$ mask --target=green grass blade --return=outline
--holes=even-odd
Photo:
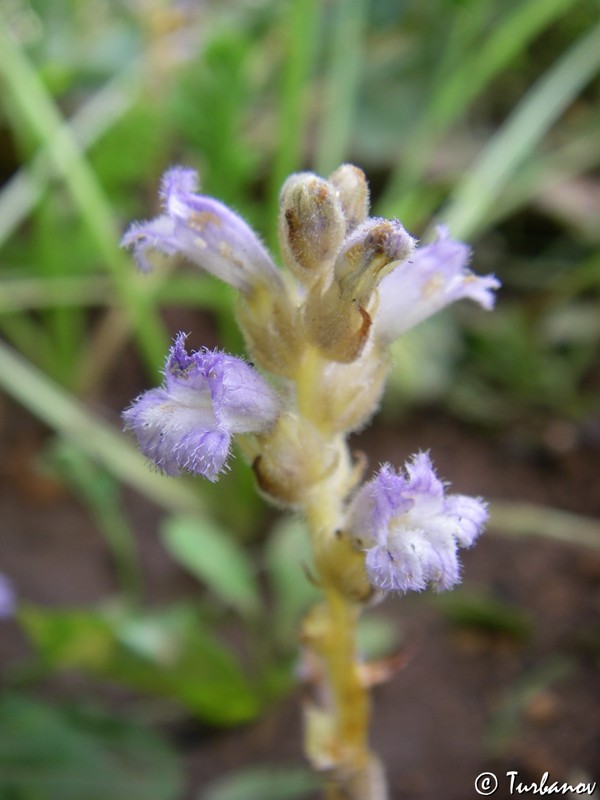
[[[166,509],[177,512],[201,512],[204,507],[197,490],[184,479],[173,480],[151,471],[145,459],[128,441],[124,435],[86,410],[76,399],[52,381],[40,371],[22,358],[0,340],[0,387],[42,421],[62,436],[74,443],[93,460],[101,464],[113,475],[121,481],[133,487]]]
[[[594,76],[600,68],[600,23],[576,42],[542,77],[529,91],[481,155],[479,161],[454,192],[447,207],[440,216],[455,236],[469,238],[480,231],[485,224],[494,203],[526,158],[531,155],[549,129],[579,92]]]
[[[508,535],[519,537],[528,536],[543,537],[565,543],[591,548],[596,550],[600,549],[600,522],[577,514],[530,503],[499,501],[493,501],[490,505],[489,529]]]
[[[520,4],[515,8],[510,8],[505,17],[493,29],[486,42],[481,46],[473,49],[471,57],[461,59],[456,69],[440,86],[440,90],[429,107],[426,114],[430,123],[437,129],[449,126],[502,69],[509,67],[514,60],[540,32],[561,16],[574,4],[576,0],[530,0]]]
[[[42,278],[11,278],[0,282],[0,314],[5,313],[50,307],[79,306],[117,306],[118,302],[113,285],[109,278],[101,275]],[[200,274],[171,274],[168,281],[161,281],[155,290],[156,301],[160,304],[173,305],[231,313],[231,297],[227,286],[211,277]]]
[[[0,316],[0,329],[8,341],[35,364],[44,364],[52,358],[52,343],[48,333],[41,324],[27,315],[16,313],[9,313]]]
[[[279,191],[283,182],[289,174],[297,169],[301,161],[302,147],[306,132],[309,103],[309,90],[314,63],[320,18],[320,4],[315,0],[292,0],[283,25],[287,38],[287,57],[284,64],[280,90],[278,118],[277,149],[270,182],[267,213],[265,224],[269,226],[269,243],[273,246],[277,241],[277,218]]]
[[[96,178],[75,142],[68,126],[64,122],[51,97],[24,52],[11,36],[5,24],[0,24],[0,72],[13,101],[32,133],[45,148],[49,158],[67,186],[93,239],[100,257],[108,269],[134,328],[144,357],[151,368],[156,369],[161,363],[168,341],[163,325],[154,311],[152,302],[135,288],[130,276],[132,267],[118,245],[119,237],[110,206]]]
[[[132,602],[137,602],[141,599],[143,587],[143,577],[135,538],[122,507],[120,484],[84,454],[81,448],[63,440],[58,441],[50,452],[50,464],[83,501],[91,513],[111,555],[122,592]]]
[[[403,220],[407,215],[413,202],[411,191],[418,183],[427,167],[432,152],[441,136],[466,110],[500,72],[509,66],[514,60],[540,32],[566,12],[576,0],[530,0],[506,11],[506,15],[492,30],[487,39],[469,50],[448,73],[445,79],[439,80],[432,96],[403,149],[401,159],[392,176],[380,203],[384,216],[395,214]]]
[[[131,107],[137,95],[139,80],[137,70],[130,68],[116,76],[87,100],[73,115],[68,122],[73,138],[80,148],[87,149],[98,141]],[[0,248],[14,231],[27,217],[41,198],[45,187],[53,172],[46,146],[42,146],[40,152],[33,158],[28,166],[20,170],[5,184],[0,193]]]
[[[521,208],[541,196],[547,191],[571,179],[584,174],[600,165],[600,151],[599,142],[600,118],[595,118],[590,121],[589,129],[578,137],[574,137],[551,152],[529,159],[513,177],[502,196],[497,199],[487,216],[486,225],[495,227],[510,215],[515,214]]]
[[[111,280],[104,276],[67,276],[67,277],[39,278],[18,278],[8,279],[0,282],[0,314],[4,313],[49,307],[103,305],[116,302]]]
[[[357,100],[362,62],[364,28],[366,23],[367,0],[336,0],[331,21],[332,36],[328,49],[329,56],[324,103],[315,159],[315,169],[318,174],[327,176],[345,160],[349,149],[353,118]]]

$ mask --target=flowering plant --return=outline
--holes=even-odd
[[[187,352],[183,333],[178,335],[166,361],[164,387],[144,392],[123,415],[145,455],[169,476],[190,471],[214,481],[227,466],[232,435],[252,464],[260,491],[275,504],[303,513],[310,532],[317,581],[324,601],[307,615],[302,631],[308,675],[315,690],[305,709],[305,748],[312,765],[326,776],[327,797],[380,800],[386,796],[383,769],[368,745],[368,703],[365,673],[356,659],[356,623],[364,607],[386,593],[451,588],[459,581],[458,548],[473,545],[488,516],[483,500],[447,492],[427,453],[416,454],[399,473],[386,464],[365,484],[366,458],[350,454],[347,435],[364,426],[377,409],[388,371],[390,344],[407,330],[454,301],[468,297],[490,310],[498,283],[493,276],[478,277],[468,268],[469,248],[440,227],[436,242],[419,247],[398,221],[369,217],[369,191],[363,172],[345,164],[325,180],[309,172],[292,175],[282,187],[278,234],[286,270],[279,269],[248,224],[218,201],[196,194],[196,173],[176,166],[164,175],[161,192],[165,212],[152,221],[133,224],[123,238],[142,270],[150,269],[148,251],[182,255],[239,290],[237,315],[253,364],[218,351]]]

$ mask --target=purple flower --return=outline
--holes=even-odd
[[[449,589],[460,581],[460,568],[457,556],[457,547],[470,547],[482,530],[488,516],[485,503],[478,499],[463,495],[445,495],[445,485],[437,478],[428,454],[419,453],[405,467],[405,474],[395,472],[390,465],[384,465],[376,476],[359,490],[349,506],[347,529],[354,541],[366,551],[365,565],[369,579],[374,586],[385,591],[420,591],[431,585],[438,590]]]
[[[14,615],[16,602],[12,583],[4,574],[0,573],[0,619],[8,619]]]
[[[493,275],[478,276],[466,267],[471,255],[470,248],[464,243],[451,239],[446,227],[440,225],[437,229],[438,238],[434,243],[419,247],[409,259],[403,262],[382,280],[379,288],[380,302],[376,322],[376,334],[381,340],[390,342],[425,319],[451,303],[464,298],[471,298],[489,311],[493,306],[495,299],[493,291],[501,285]]]
[[[196,194],[198,179],[194,170],[174,166],[164,174],[161,186],[161,195],[164,213],[150,221],[132,224],[122,239],[122,245],[131,249],[141,271],[150,271],[151,265],[147,258],[147,250],[156,250],[168,256],[180,253],[208,272],[246,293],[258,283],[283,283],[278,270],[262,243],[244,220],[217,200]]]
[[[185,335],[180,333],[169,353],[164,371],[165,381],[161,388],[150,390],[140,395],[123,415],[127,427],[136,434],[141,451],[168,475],[177,475],[185,471],[200,474],[212,481],[216,480],[219,472],[225,469],[225,463],[229,453],[232,434],[263,431],[272,425],[279,413],[280,405],[277,394],[255,369],[241,359],[216,351],[204,350],[188,354],[185,348]]]

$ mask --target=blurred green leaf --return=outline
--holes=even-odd
[[[306,769],[288,767],[260,766],[238,771],[208,787],[199,794],[198,800],[296,800],[313,795],[319,786],[319,780],[314,774]]]
[[[135,214],[139,212],[139,198],[135,191],[143,181],[158,180],[159,171],[168,164],[168,156],[163,153],[165,149],[168,120],[161,107],[138,101],[130,107],[127,113],[122,116],[90,150],[89,155],[90,163],[101,178],[105,191],[109,191],[114,204],[120,209],[122,214]]]
[[[25,50],[4,25],[0,25],[0,72],[3,76],[10,96],[18,111],[17,119],[46,150],[56,170],[61,176],[71,195],[72,200],[97,249],[97,253],[111,274],[116,291],[130,314],[128,321],[132,321],[137,332],[140,351],[146,356],[149,367],[154,371],[161,362],[168,338],[162,323],[142,293],[136,290],[136,282],[127,269],[127,262],[120,250],[118,229],[111,205],[102,188],[100,181],[81,152],[68,125],[64,124],[63,116],[44,84]]]
[[[310,575],[312,559],[308,531],[305,525],[299,518],[290,516],[279,520],[272,529],[265,550],[264,561],[270,584],[274,594],[272,614],[275,636],[280,643],[289,647],[291,643],[295,643],[301,617],[320,597],[318,590],[309,580],[306,569]]]
[[[123,435],[99,417],[92,414],[72,395],[66,392],[0,340],[0,386],[11,396],[46,424],[67,439],[72,441],[96,462],[102,464],[122,482],[131,484],[154,501],[173,509],[194,511],[204,508],[197,488],[183,478],[175,481],[150,470],[145,459]]]
[[[408,404],[419,402],[431,402],[444,397],[452,383],[455,372],[456,364],[464,349],[461,332],[455,315],[450,311],[435,316],[396,340],[391,346],[392,366],[386,387],[383,412],[390,418],[398,416],[398,411]]]
[[[251,141],[245,124],[251,102],[255,97],[253,91],[251,57],[256,46],[242,26],[235,27],[229,26],[213,32],[210,40],[198,59],[185,71],[173,99],[173,112],[184,136],[200,159],[203,190],[208,194],[215,194],[226,203],[234,205],[245,216],[248,210],[248,196],[247,185],[259,160],[256,143]],[[210,108],[210,115],[199,113],[202,108]]]
[[[19,695],[8,695],[0,699],[0,729],[6,733],[0,739],[0,796],[9,800],[137,800],[178,800],[183,789],[180,769],[173,754],[161,739],[147,730],[114,717],[81,709],[57,708]]]
[[[208,586],[217,597],[245,617],[255,617],[261,608],[260,594],[252,563],[245,549],[213,521],[199,517],[181,516],[174,516],[165,520],[161,529],[164,543],[171,556],[187,570]]]
[[[154,616],[132,615],[128,612],[87,610],[83,611],[50,611],[23,605],[19,618],[45,666],[51,669],[81,669],[101,678],[131,687],[139,691],[171,699],[179,703],[211,723],[229,725],[252,719],[259,712],[260,702],[258,696],[233,655],[201,622],[191,609],[170,610]]]
[[[570,659],[560,656],[550,656],[524,673],[515,681],[511,683],[497,709],[490,720],[486,734],[486,746],[491,755],[500,756],[505,752],[511,741],[518,733],[524,710],[528,704],[540,693],[556,683],[564,680],[573,674],[575,665]]]
[[[479,594],[458,590],[447,594],[436,597],[435,601],[447,618],[457,625],[487,631],[492,633],[507,634],[517,639],[526,639],[532,631],[532,622],[527,613],[522,609],[484,594]]]
[[[595,362],[596,347],[593,337],[598,335],[588,324],[586,337],[578,336],[572,323],[557,336],[558,328],[552,326],[554,315],[530,314],[523,304],[514,304],[501,308],[483,324],[470,330],[470,348],[469,371],[478,375],[475,384],[468,380],[455,381],[449,389],[448,398],[453,407],[467,413],[471,409],[477,416],[477,406],[481,404],[481,418],[493,419],[497,413],[500,419],[511,419],[517,410],[524,407],[545,411],[558,410],[576,416],[585,412],[588,402],[580,386],[582,379]],[[580,314],[579,324],[587,322],[587,315]],[[482,378],[489,382],[488,389],[482,384]]]
[[[46,460],[49,465],[81,498],[87,506],[101,533],[113,558],[122,589],[132,600],[139,599],[142,589],[142,575],[134,536],[122,507],[119,484],[112,475],[98,467],[80,448],[63,439],[56,439],[46,454]]]
[[[456,236],[467,238],[481,231],[488,223],[487,215],[492,211],[495,202],[530,155],[535,152],[544,136],[586,85],[597,75],[600,68],[600,23],[584,32],[538,80],[529,90],[482,152],[477,162],[454,189],[446,207],[440,216]]]
[[[375,660],[389,655],[398,648],[400,640],[400,633],[398,623],[385,617],[369,614],[359,619],[358,632],[358,651],[365,660]]]

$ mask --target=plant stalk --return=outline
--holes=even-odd
[[[310,611],[305,620],[302,631],[302,642],[307,652],[307,675],[312,695],[306,706],[305,729],[305,751],[314,768],[327,776],[323,794],[327,800],[384,800],[387,795],[383,774],[378,761],[369,750],[368,735],[370,716],[370,704],[367,690],[362,680],[357,655],[357,626],[365,595],[355,591],[356,586],[363,586],[362,554],[356,554],[340,534],[339,526],[343,517],[343,504],[352,488],[356,477],[346,441],[320,427],[326,444],[339,453],[335,469],[316,484],[310,493],[303,509],[310,531],[317,582],[323,593],[323,603]],[[298,407],[301,414],[318,423],[318,383],[321,379],[320,356],[310,345],[296,375]]]

